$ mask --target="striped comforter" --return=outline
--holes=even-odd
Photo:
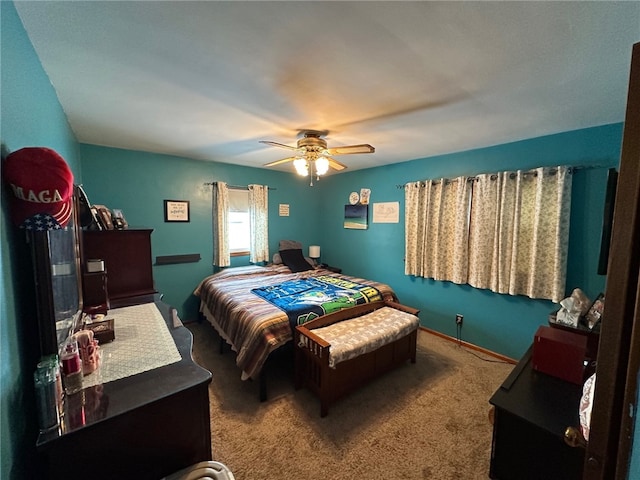
[[[292,332],[287,313],[251,292],[253,288],[279,284],[283,282],[319,275],[329,275],[376,287],[385,299],[397,301],[396,295],[388,285],[374,281],[333,273],[325,269],[310,270],[293,274],[286,265],[272,265],[265,267],[254,266],[229,268],[203,279],[193,293],[200,298],[200,311],[237,353],[236,363],[242,372],[242,379],[257,378],[269,354],[292,339]]]

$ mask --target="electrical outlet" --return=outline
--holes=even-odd
[[[462,326],[463,322],[463,315],[461,314],[456,314],[456,319],[455,317],[456,323],[456,325]]]

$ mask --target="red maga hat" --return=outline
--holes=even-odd
[[[46,230],[63,228],[70,220],[72,213],[73,183],[73,174],[64,159],[52,149],[41,147],[25,147],[9,154],[6,158],[3,165],[3,175],[6,182],[10,184],[13,194],[11,207],[13,221],[17,226],[30,230]]]

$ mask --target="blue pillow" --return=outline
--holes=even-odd
[[[295,273],[314,269],[313,266],[305,259],[301,249],[288,249],[286,250],[281,250],[279,251],[282,261],[291,271]]]

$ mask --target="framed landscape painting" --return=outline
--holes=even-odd
[[[345,205],[344,224],[344,228],[349,229],[368,229],[368,205],[355,204],[357,205]]]

